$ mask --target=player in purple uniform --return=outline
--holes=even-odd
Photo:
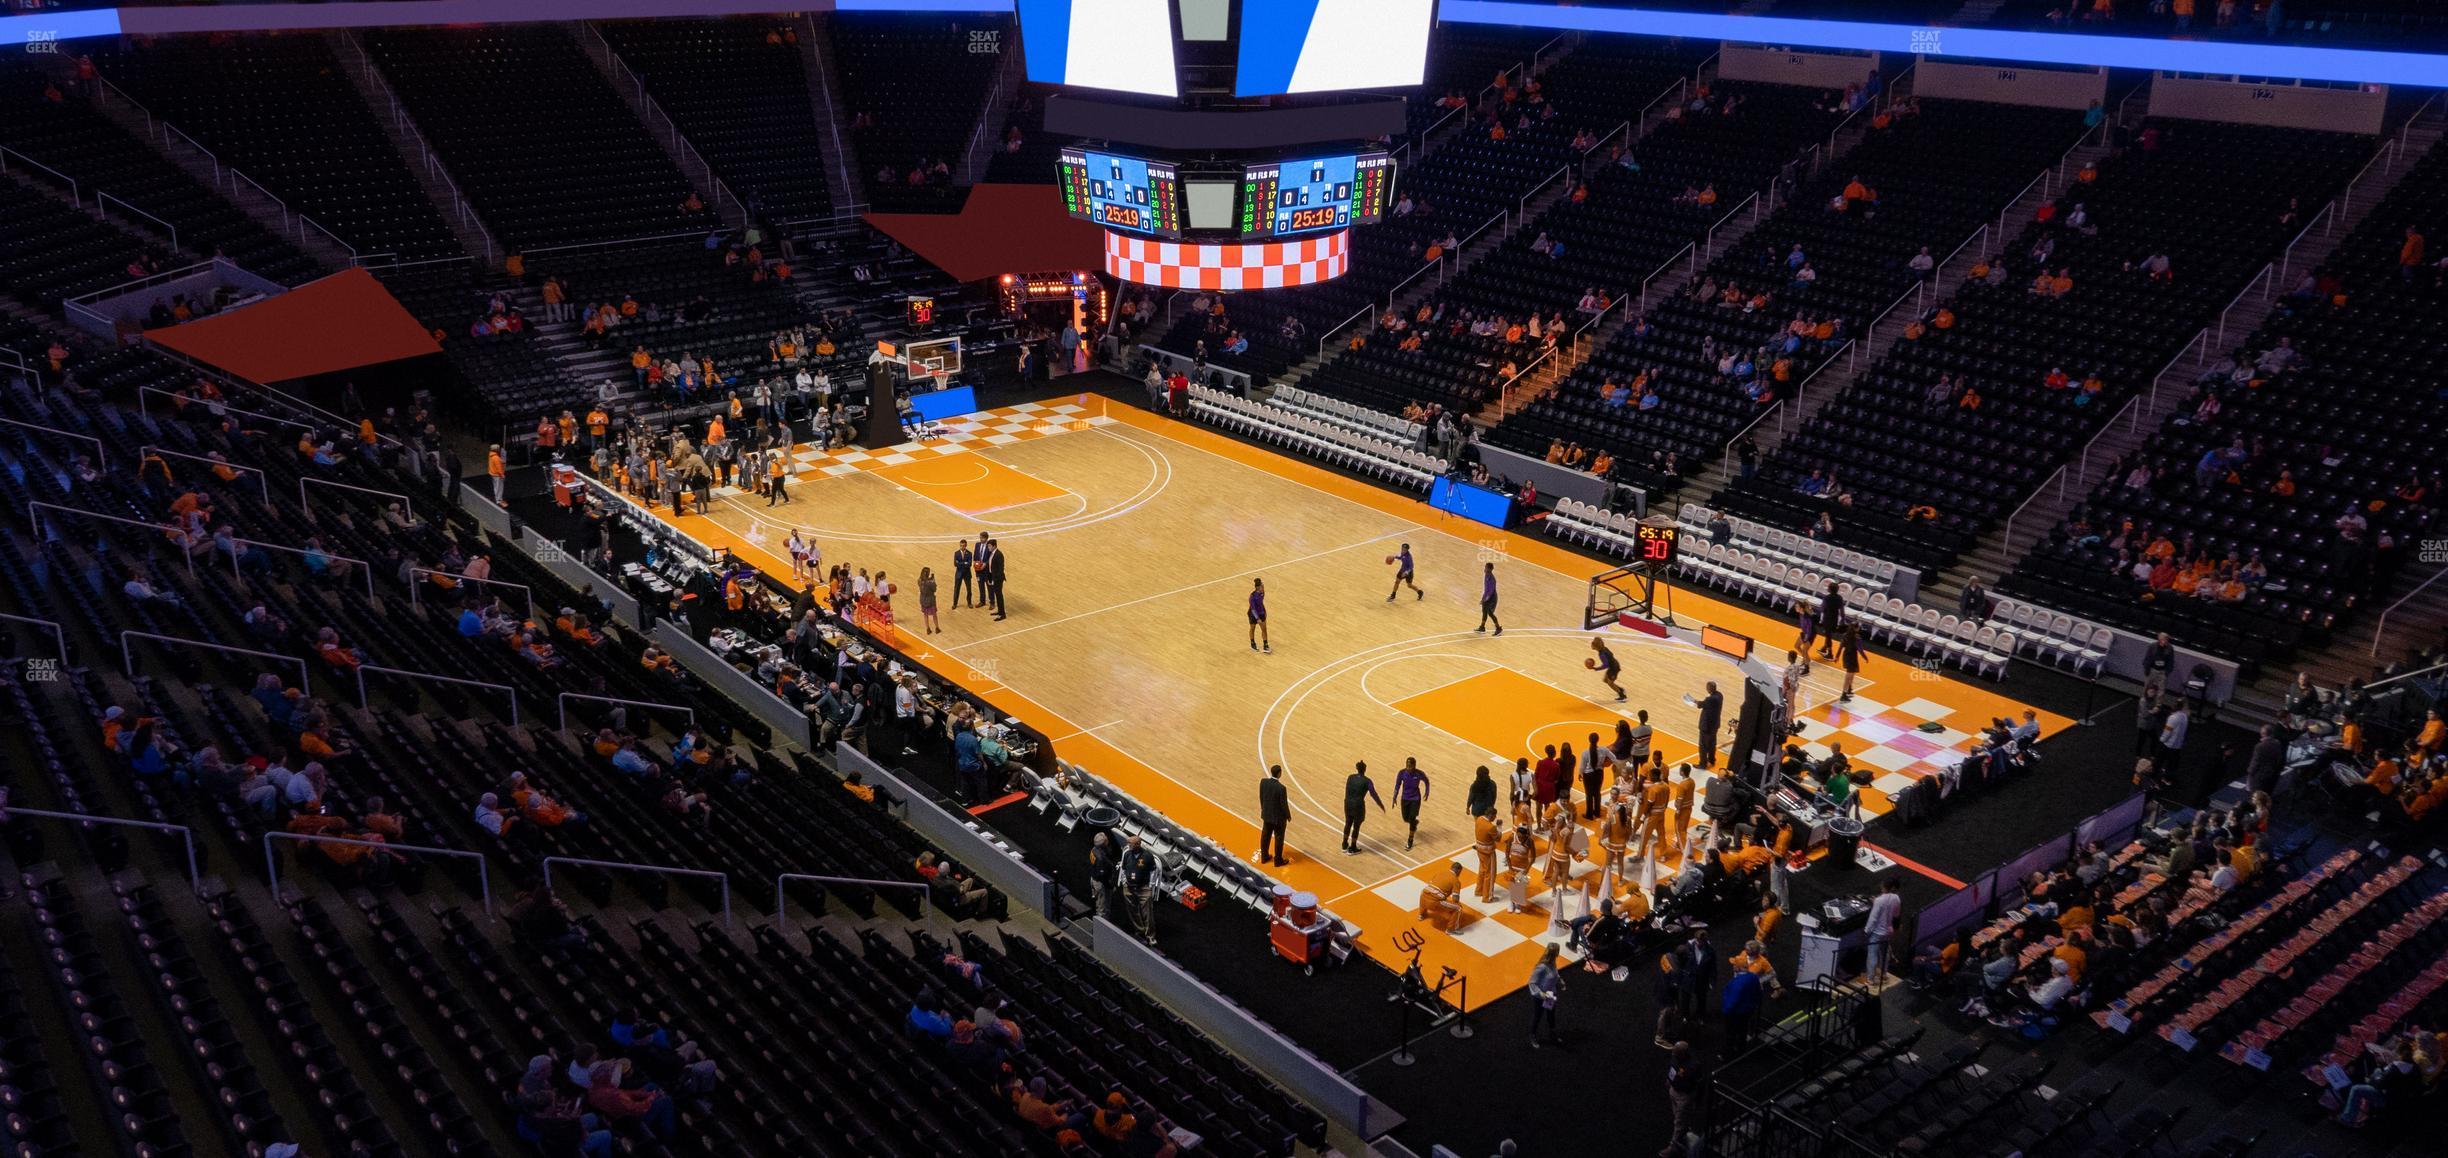
[[[1424,591],[1419,588],[1414,580],[1414,559],[1408,543],[1403,543],[1397,555],[1388,560],[1397,568],[1393,584],[1386,601],[1393,602],[1400,591],[1407,585],[1413,590],[1417,599],[1424,599]]]
[[[1248,598],[1248,619],[1250,627],[1250,647],[1271,655],[1271,641],[1268,637],[1267,618],[1263,580],[1254,578],[1252,590]]]
[[[1482,616],[1476,632],[1485,633],[1492,622],[1495,626],[1494,635],[1500,636],[1504,629],[1496,613],[1498,604],[1498,590],[1493,561],[1483,564]]]
[[[1629,698],[1618,681],[1621,670],[1620,662],[1602,639],[1592,636],[1590,643],[1597,655],[1584,663],[1586,667],[1599,672],[1605,685],[1616,693],[1616,700],[1620,702]]]

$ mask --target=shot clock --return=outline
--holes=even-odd
[[[1671,521],[1638,523],[1635,528],[1635,562],[1660,568],[1669,567],[1675,562],[1678,553],[1680,528]]]

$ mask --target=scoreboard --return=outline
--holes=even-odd
[[[1285,237],[1339,229],[1381,221],[1390,192],[1393,170],[1391,157],[1381,152],[1252,164],[1244,170],[1239,221],[1242,238]]]
[[[1059,156],[1060,184],[1068,214],[1116,231],[1136,235],[1178,239],[1182,232],[1180,183],[1174,168],[1167,163],[1084,150],[1064,149]]]

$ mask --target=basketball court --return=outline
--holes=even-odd
[[[1731,661],[1693,645],[1616,628],[1600,629],[1622,662],[1623,703],[1587,668],[1589,579],[1607,566],[1539,539],[1444,515],[1426,504],[1215,433],[1093,396],[984,411],[941,424],[939,437],[882,451],[801,449],[789,505],[720,488],[709,513],[679,517],[678,529],[787,576],[782,546],[794,529],[816,539],[826,560],[881,574],[895,584],[898,646],[1050,736],[1057,755],[1098,774],[1180,824],[1255,856],[1257,779],[1281,763],[1295,812],[1288,834],[1293,863],[1273,874],[1362,929],[1361,946],[1398,969],[1408,962],[1395,935],[1413,929],[1427,940],[1422,964],[1472,973],[1486,999],[1521,985],[1541,942],[1562,937],[1547,916],[1472,902],[1473,918],[1451,935],[1418,920],[1419,893],[1454,860],[1475,868],[1464,801],[1475,767],[1487,765],[1502,784],[1516,757],[1613,733],[1615,722],[1645,708],[1670,763],[1695,755],[1697,717],[1683,699],[1714,678],[1738,714],[1742,674]],[[1817,752],[1833,741],[1874,778],[1863,796],[1873,844],[1888,793],[1956,758],[1987,720],[2024,710],[2004,689],[1868,655],[1852,702],[1838,703],[1833,665],[1817,666],[1804,688],[1804,737]],[[1370,812],[1358,856],[1338,853],[1343,779],[1363,760],[1384,795],[1406,757],[1416,757],[1433,785],[1413,843],[1394,811]],[[952,605],[951,558],[957,541],[989,531],[1007,553],[1007,619]],[[1772,660],[1792,641],[1791,625],[1678,586],[1673,613],[1686,626],[1708,623],[1753,637]],[[1251,649],[1244,608],[1254,577],[1267,585],[1272,654]],[[941,634],[924,635],[915,598],[920,570],[931,566],[940,580]],[[1504,634],[1478,634],[1481,566],[1495,564]],[[1389,603],[1390,556],[1408,542],[1424,598],[1406,589]],[[2042,712],[2044,733],[2071,722]]]

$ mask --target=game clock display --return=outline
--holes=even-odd
[[[1124,233],[1178,240],[1182,230],[1180,185],[1175,170],[1169,164],[1090,151],[1065,149],[1059,156],[1060,182],[1067,214]]]
[[[1635,561],[1660,566],[1670,566],[1675,562],[1679,543],[1680,528],[1674,524],[1658,525],[1643,523],[1635,527]]]
[[[1241,198],[1240,232],[1243,237],[1288,237],[1372,223],[1382,219],[1393,176],[1392,158],[1382,153],[1280,161],[1246,167]]]

